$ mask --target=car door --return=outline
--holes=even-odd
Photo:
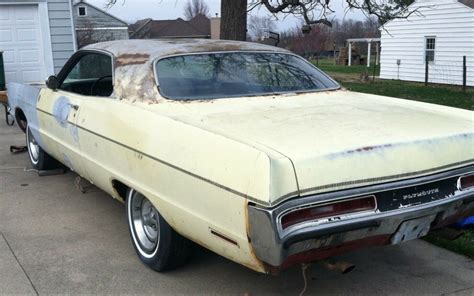
[[[58,76],[59,87],[54,90],[45,88],[37,105],[38,112],[43,114],[42,119],[43,135],[56,144],[52,149],[56,151],[49,152],[65,165],[85,178],[90,179],[86,169],[81,151],[81,132],[78,123],[79,115],[81,111],[81,106],[87,100],[92,97],[99,96],[110,96],[113,91],[112,80],[112,57],[106,53],[91,51],[81,51],[74,55],[68,62]]]

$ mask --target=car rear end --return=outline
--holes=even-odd
[[[474,164],[464,167],[426,176],[369,186],[290,199],[272,207],[265,207],[254,204],[249,204],[249,219],[251,243],[256,255],[267,266],[267,271],[274,273],[298,263],[306,263],[327,258],[366,246],[395,244],[425,236],[429,231],[451,224],[464,217],[474,214]]]

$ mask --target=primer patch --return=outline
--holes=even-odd
[[[58,98],[54,104],[53,109],[53,115],[56,120],[61,127],[66,128],[68,124],[68,117],[70,112],[71,106],[69,99],[66,97],[62,96]]]

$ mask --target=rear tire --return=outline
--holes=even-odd
[[[39,171],[45,170],[49,170],[57,168],[59,166],[58,162],[43,150],[38,143],[31,132],[31,130],[26,123],[26,141],[30,162],[33,168]]]
[[[146,197],[131,188],[127,193],[126,208],[130,234],[133,245],[141,261],[156,271],[162,271],[174,269],[185,264],[189,258],[192,243],[188,240],[177,233],[171,227],[164,219],[153,205]]]

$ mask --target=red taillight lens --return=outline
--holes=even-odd
[[[281,220],[282,228],[284,229],[296,224],[307,221],[318,219],[331,217],[372,210],[376,210],[376,203],[375,196],[369,196],[360,198],[350,199],[338,202],[297,210],[284,215]]]
[[[465,190],[474,187],[474,174],[471,175],[463,176],[459,178],[459,189],[461,190]]]

